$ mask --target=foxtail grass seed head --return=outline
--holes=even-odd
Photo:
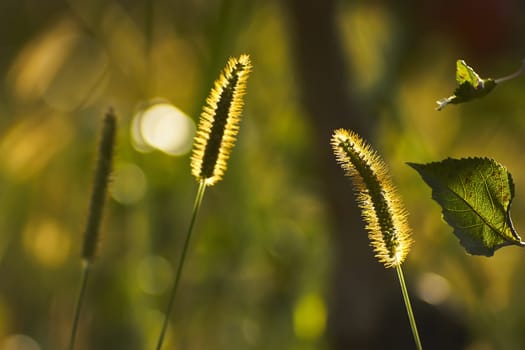
[[[347,175],[351,178],[356,196],[375,255],[385,267],[395,267],[401,265],[409,251],[412,241],[407,220],[407,214],[390,179],[387,168],[377,153],[356,133],[342,129],[334,130],[331,142],[337,160]]]
[[[247,79],[252,68],[249,55],[242,55],[238,58],[230,58],[220,77],[217,79],[202,111],[193,145],[191,160],[192,174],[200,181],[205,181],[206,185],[210,186],[220,181],[227,167],[227,162],[230,152],[234,145],[239,128],[240,117],[243,105],[243,96],[246,90]]]
[[[98,242],[100,222],[101,222],[110,174],[112,169],[112,163],[114,146],[116,129],[116,116],[111,108],[104,118],[99,149],[94,178],[88,215],[84,236],[84,242],[82,252],[82,259],[87,263],[91,262],[95,259]]]

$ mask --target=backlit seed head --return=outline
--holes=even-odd
[[[234,145],[239,128],[240,117],[243,105],[243,99],[246,89],[247,79],[252,67],[249,55],[242,55],[238,58],[230,58],[225,68],[214,85],[202,111],[193,145],[191,160],[192,174],[200,181],[205,181],[206,185],[210,186],[221,180],[226,168],[230,152]]]
[[[379,156],[359,135],[354,132],[338,128],[333,134],[331,143],[338,162],[344,170],[346,175],[351,178],[356,196],[375,255],[387,268],[401,265],[409,251],[412,241],[407,220],[407,214],[392,183],[386,166]]]

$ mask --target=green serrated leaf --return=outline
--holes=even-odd
[[[458,85],[452,96],[436,101],[438,105],[437,110],[439,111],[449,104],[456,104],[466,102],[476,98],[480,98],[488,94],[496,86],[496,82],[492,78],[483,79],[469,66],[468,66],[464,60],[457,60],[456,65],[456,80]]]
[[[454,229],[454,233],[468,253],[476,255],[492,256],[495,250],[504,246],[513,244],[521,246],[525,245],[515,230],[510,217],[510,208],[514,195],[514,186],[511,175],[504,166],[491,159],[485,158],[474,158],[456,159],[448,158],[442,161],[426,164],[407,163],[415,169],[432,189],[432,198],[438,202],[442,208],[443,219]]]

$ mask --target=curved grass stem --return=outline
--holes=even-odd
[[[157,345],[156,350],[161,350],[167,329],[171,312],[181,276],[189,245],[189,243],[196,219],[204,194],[206,188],[206,184],[205,180],[200,180],[198,189],[193,208],[192,216],[186,236],[176,272],[173,286],[165,312],[165,316],[162,328]]]
[[[525,72],[525,59],[524,59],[520,68],[515,72],[507,76],[501,78],[495,79],[495,83],[498,84],[514,79],[524,74]]]
[[[415,343],[418,350],[422,350],[421,340],[420,339],[414,315],[410,301],[405,281],[403,273],[400,265],[396,265],[396,270],[403,296],[411,328]]]
[[[77,299],[72,327],[68,349],[73,350],[77,333],[78,325],[80,317],[81,309],[83,302],[85,294],[91,263],[86,260],[83,265],[81,281],[81,285]]]

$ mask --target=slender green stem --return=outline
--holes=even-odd
[[[165,316],[164,321],[160,335],[158,341],[156,349],[161,350],[169,321],[170,315],[179,283],[188,249],[189,243],[196,219],[204,194],[206,188],[206,184],[203,179],[199,184],[199,186],[195,200],[194,204],[193,211],[190,223],[184,243],[178,266],[176,272],[174,284],[171,293],[167,307],[165,312]]]
[[[75,341],[80,317],[81,309],[83,302],[88,278],[91,265],[91,263],[87,261],[84,261],[81,280],[81,285],[78,296],[76,305],[75,310],[72,328],[70,336],[70,340],[68,348],[69,350],[73,350],[74,348]]]
[[[422,347],[414,316],[409,297],[403,273],[400,265],[396,265],[396,270],[400,284],[408,316],[415,343],[418,350],[422,350]]]

